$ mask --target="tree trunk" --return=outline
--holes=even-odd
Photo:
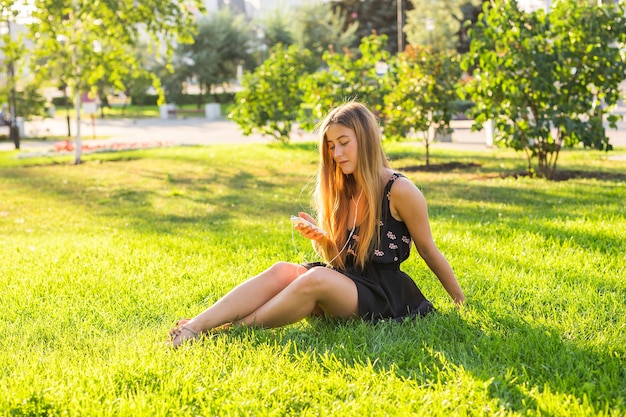
[[[432,141],[434,141],[435,135],[436,135],[436,131],[433,124],[433,114],[432,110],[429,110],[428,115],[429,126],[425,136],[426,138],[426,166],[429,166],[430,161],[429,160],[429,146]]]
[[[557,163],[561,147],[561,145],[563,142],[563,138],[564,132],[560,129],[559,129],[557,141],[557,143],[555,146],[555,151],[553,152],[553,156],[549,169],[549,179],[553,180],[555,177]]]
[[[81,162],[82,150],[81,127],[81,113],[80,115],[81,107],[81,96],[80,92],[75,86],[74,91],[75,96],[74,99],[74,104],[76,115],[76,127],[75,150],[75,157],[74,164],[79,165]]]
[[[13,142],[16,150],[20,150],[20,142],[19,129],[17,125],[17,117],[18,113],[17,106],[16,90],[15,71],[15,63],[13,58],[10,58],[8,68],[9,72],[10,94],[9,98],[10,104],[9,108],[11,120],[11,123],[9,127],[9,137]],[[9,41],[12,39],[11,28],[11,20],[7,21],[7,26]]]
[[[199,92],[197,100],[197,108],[199,111],[202,107],[202,104],[205,92],[204,85],[203,83],[200,83],[199,87]]]
[[[541,177],[545,178],[547,174],[546,169],[546,153],[541,144],[538,146],[537,159],[538,163],[537,170],[537,174]]]
[[[526,156],[527,164],[527,171],[529,175],[532,175],[533,173],[532,162],[532,154],[529,150],[528,146],[524,146],[524,152]]]

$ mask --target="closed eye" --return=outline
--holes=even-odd
[[[333,150],[335,149],[335,145],[333,143],[329,142],[328,147],[329,150]],[[339,142],[339,145],[342,146],[346,146],[349,142],[350,141],[346,141],[344,142]]]

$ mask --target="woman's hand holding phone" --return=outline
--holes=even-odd
[[[299,216],[291,216],[291,220],[296,230],[297,230],[306,238],[314,240],[318,240],[325,236],[326,232],[322,229],[318,227],[315,223],[314,219],[309,215],[302,212],[298,212]]]

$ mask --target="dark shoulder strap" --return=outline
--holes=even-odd
[[[394,172],[388,182],[385,187],[385,195],[388,195],[389,191],[390,191],[391,187],[397,178],[404,177],[404,175],[403,174],[396,172]]]
[[[389,180],[386,185],[384,190],[382,202],[382,217],[383,221],[386,221],[390,210],[390,197],[389,199],[390,190],[394,182],[399,178],[405,176],[399,173],[394,172]]]

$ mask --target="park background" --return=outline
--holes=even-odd
[[[625,175],[623,121],[611,130],[609,117],[622,115],[620,88],[605,92],[612,106],[600,96],[583,98],[595,112],[580,117],[583,124],[599,116],[607,137],[590,146],[582,140],[560,149],[557,176],[550,179],[531,173],[522,150],[512,149],[506,137],[489,142],[483,125],[472,131],[477,116],[456,96],[442,127],[452,129],[450,136],[385,138],[384,146],[394,168],[404,172],[426,194],[435,242],[450,261],[467,296],[467,306],[456,310],[422,260],[414,253],[404,266],[439,310],[423,320],[372,324],[311,319],[278,330],[238,329],[174,351],[165,347],[166,333],[177,319],[196,314],[238,283],[278,260],[316,260],[309,243],[293,233],[288,216],[300,210],[308,211],[318,155],[314,132],[296,115],[286,140],[255,130],[248,132],[227,116],[237,111],[232,81],[196,95],[181,89],[161,91],[166,105],[177,90],[180,101],[204,96],[220,100],[221,116],[209,121],[203,111],[162,115],[157,94],[152,96],[144,83],[139,91],[154,103],[113,102],[121,96],[118,87],[95,82],[86,88],[97,95],[100,84],[111,102],[95,115],[77,119],[76,102],[58,105],[50,118],[51,100],[40,100],[42,114],[26,118],[19,150],[11,139],[0,141],[0,370],[0,414],[5,415],[500,415],[623,415],[626,410],[624,351],[626,344]],[[397,57],[397,25],[380,23],[374,36],[363,17],[362,34],[349,41],[353,52],[338,55],[347,75],[353,76],[363,39]],[[420,12],[422,36],[407,42],[435,55],[444,50],[443,21],[426,7],[412,7]],[[286,55],[269,48],[267,32],[254,31],[256,63],[241,77],[240,98],[251,91],[250,76],[265,71]],[[57,30],[68,30],[68,20],[107,7],[73,1],[60,11]],[[398,2],[380,2],[378,15],[398,22]],[[60,58],[72,57],[71,32],[56,39]],[[380,80],[374,59],[367,63],[367,81]],[[83,154],[76,161],[77,127],[81,126]],[[80,82],[103,77],[98,66]],[[363,90],[356,95],[374,107],[373,97]],[[70,69],[68,65],[39,67],[48,77],[50,68]],[[449,102],[419,104],[435,110]],[[459,4],[438,1],[439,11]],[[259,98],[252,110],[270,108]],[[312,17],[325,6],[319,5],[306,11]],[[15,94],[30,90],[15,82]],[[198,109],[198,103],[192,102],[177,108]],[[531,10],[519,20],[538,18]],[[119,2],[118,14],[128,10],[125,2]],[[139,12],[150,2],[135,2]],[[96,52],[87,40],[85,54]]]

